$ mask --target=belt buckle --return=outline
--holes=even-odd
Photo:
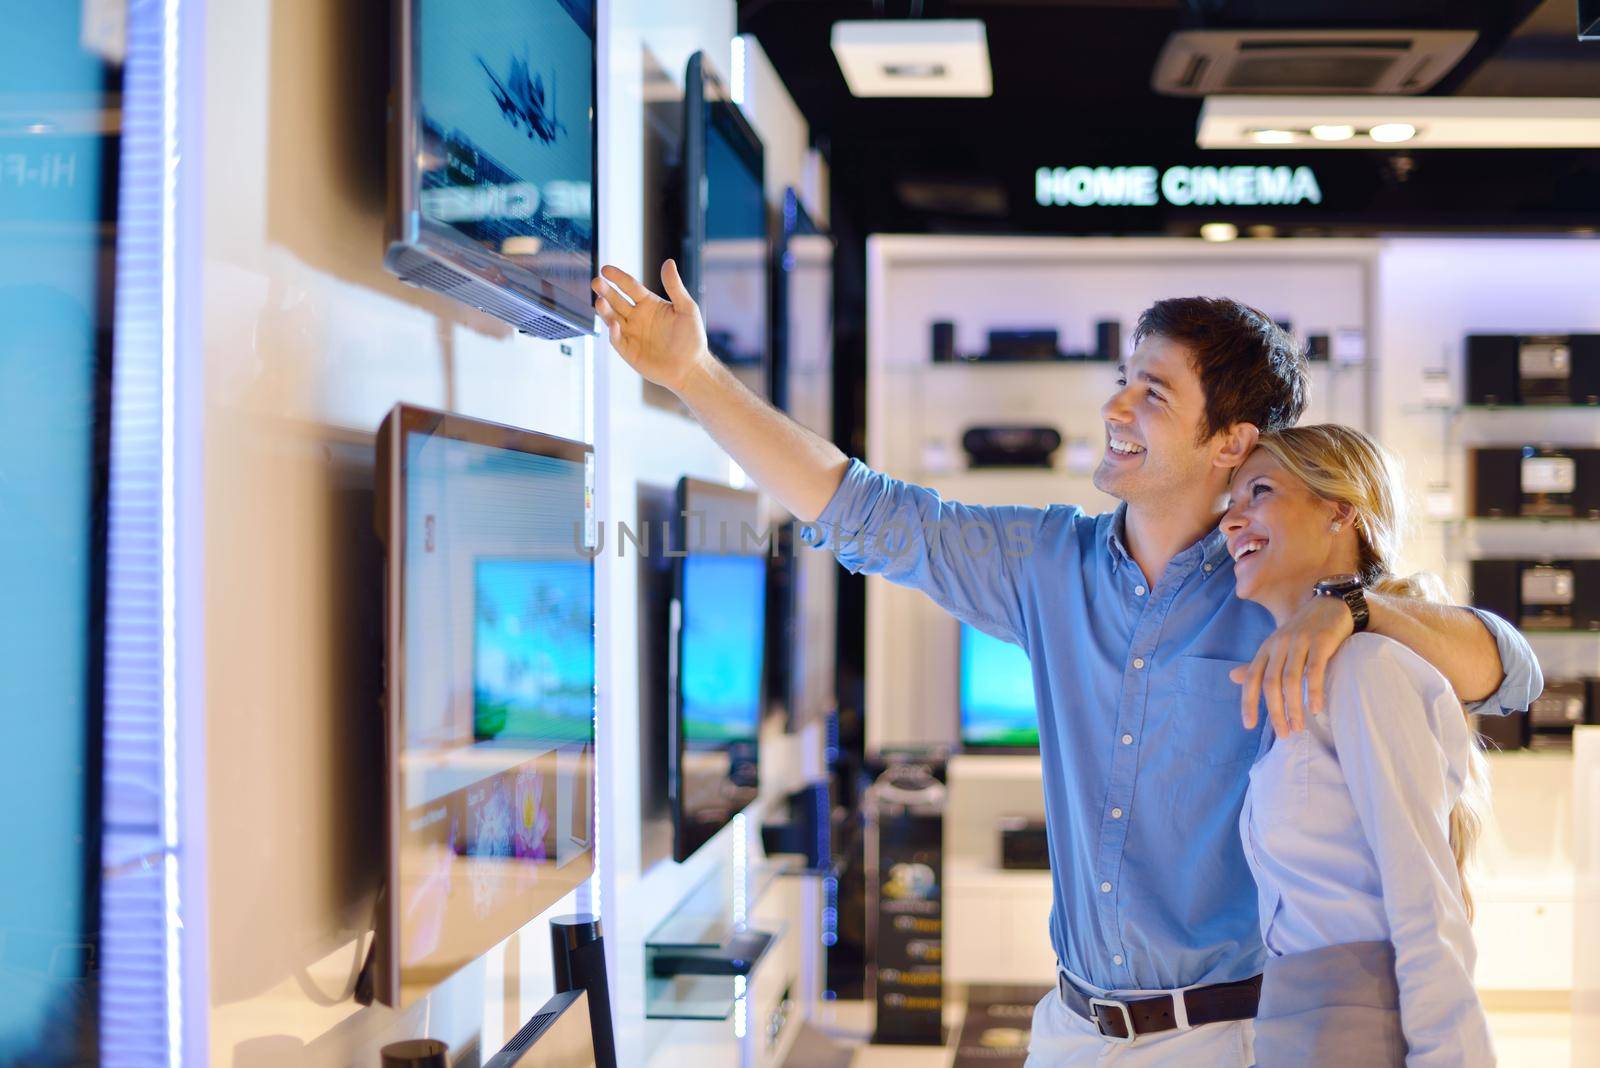
[[[1128,1005],[1124,1002],[1105,998],[1092,997],[1088,999],[1093,1019],[1102,1037],[1123,1044],[1130,1044],[1135,1040],[1136,1036]],[[1099,1011],[1103,1007],[1114,1008],[1120,1012],[1124,1024],[1125,1036],[1118,1036],[1108,1032]]]

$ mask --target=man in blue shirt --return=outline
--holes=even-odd
[[[935,492],[878,474],[787,419],[745,389],[707,350],[699,313],[669,260],[662,273],[667,302],[612,266],[594,284],[614,348],[642,375],[674,391],[745,471],[808,526],[807,540],[832,550],[845,567],[920,589],[954,616],[1028,651],[1034,676],[1054,895],[1049,935],[1059,963],[1058,988],[1036,1008],[1030,1067],[1100,1063],[1251,1065],[1251,1027],[1262,954],[1254,886],[1243,856],[1237,824],[1251,764],[1265,739],[1256,712],[1263,701],[1280,735],[1320,711],[1326,662],[1357,625],[1344,599],[1312,596],[1281,629],[1262,608],[1234,597],[1233,564],[1217,524],[1232,471],[1248,456],[1261,430],[1294,424],[1306,404],[1305,364],[1287,336],[1263,315],[1234,301],[1190,298],[1158,302],[1141,317],[1117,392],[1103,406],[1107,445],[1094,484],[1125,502],[1114,512],[1092,517],[1074,506],[977,508],[944,501]],[[1368,628],[1403,642],[1440,669],[1463,699],[1494,711],[1527,706],[1543,684],[1529,648],[1512,627],[1488,614],[1367,593]]]

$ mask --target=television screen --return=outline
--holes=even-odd
[[[671,784],[675,818],[674,857],[682,862],[756,797],[758,786],[758,735],[765,703],[767,556],[754,546],[745,552],[742,524],[756,521],[756,494],[686,479],[680,485],[681,512],[686,514],[678,543],[685,554],[676,566],[675,670],[671,689],[675,766]]]
[[[580,884],[592,872],[595,669],[592,488],[592,453],[586,445],[401,405],[385,421],[380,444],[389,591],[387,735],[390,842],[385,968],[380,970],[380,998],[403,1006],[498,943]]]
[[[991,636],[964,623],[960,625],[959,683],[960,735],[963,746],[975,748],[1037,748],[1039,739],[1031,663],[1026,652],[1018,646]]]
[[[686,239],[682,257],[691,270],[687,283],[701,303],[710,351],[732,368],[741,381],[763,397],[769,393],[768,218],[764,187],[764,149],[758,136],[712,74],[701,53],[690,60],[686,86],[685,152],[690,236]]]
[[[593,321],[589,284],[595,272],[595,20],[593,0],[478,0],[470,5],[438,0],[409,0],[402,22],[400,57],[402,111],[396,149],[398,220],[388,263],[403,279],[460,298],[542,337],[569,337],[589,331]]]

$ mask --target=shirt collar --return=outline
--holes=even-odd
[[[1197,555],[1205,566],[1204,573],[1208,575],[1215,572],[1228,556],[1226,535],[1217,527],[1213,527],[1200,541],[1179,553],[1173,562],[1190,561]],[[1112,558],[1114,571],[1125,564],[1133,564],[1132,556],[1126,546],[1126,502],[1119,502],[1107,530],[1107,547]]]

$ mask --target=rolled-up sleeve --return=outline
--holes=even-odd
[[[1468,712],[1484,715],[1503,715],[1527,710],[1543,691],[1544,682],[1541,669],[1526,639],[1516,627],[1493,613],[1473,608],[1474,612],[1494,637],[1504,677],[1498,692],[1465,707]]]
[[[951,614],[1001,639],[1024,645],[1025,624],[1020,591],[1021,563],[1037,549],[1045,511],[1018,507],[977,507],[946,501],[934,490],[893,479],[853,459],[837,491],[816,521],[802,528],[801,539],[813,547],[832,551],[842,565],[854,573],[880,575],[900,585],[920,590]]]

